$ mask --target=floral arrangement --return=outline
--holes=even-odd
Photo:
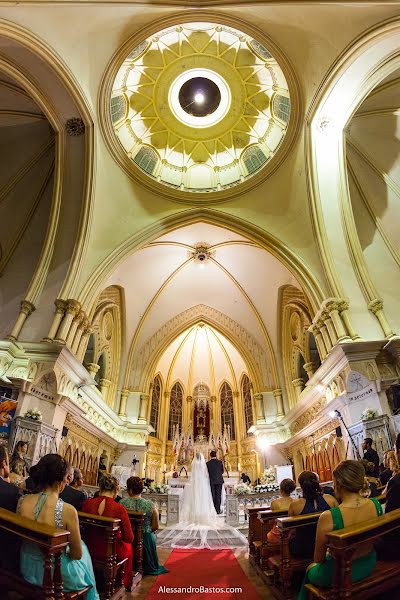
[[[259,493],[268,492],[275,492],[279,491],[279,485],[275,483],[269,483],[265,484],[260,484],[255,486],[255,492]]]
[[[146,494],[159,493],[163,494],[168,493],[169,489],[169,486],[165,484],[152,482],[149,486],[144,488],[142,492]]]
[[[276,472],[275,467],[271,466],[266,468],[260,478],[260,481],[262,485],[271,484],[276,484]]]
[[[362,410],[361,417],[362,421],[366,421],[375,418],[377,415],[377,410],[372,408],[368,408],[363,411]]]
[[[241,483],[236,485],[235,484],[234,491],[235,495],[241,495],[248,494],[253,492],[253,487],[247,484]]]
[[[30,409],[25,413],[24,417],[26,418],[40,422],[42,421],[42,413],[37,409],[39,408],[32,408],[34,409]]]

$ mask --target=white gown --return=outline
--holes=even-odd
[[[247,538],[234,528],[224,523],[217,515],[212,498],[207,466],[203,454],[198,453],[192,463],[191,477],[189,482],[185,485],[180,515],[179,524],[165,528],[158,536],[157,545],[178,548],[202,548],[215,549],[241,547],[247,547],[248,543]]]

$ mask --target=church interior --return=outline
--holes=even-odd
[[[27,444],[25,461],[30,468],[48,453],[57,453],[82,474],[87,495],[92,496],[102,471],[115,474],[123,487],[132,474],[148,481],[159,507],[160,528],[175,522],[195,453],[215,451],[225,468],[223,519],[249,537],[249,550],[235,553],[242,579],[228,578],[226,584],[245,581],[243,594],[223,593],[221,598],[298,598],[293,572],[306,569],[268,546],[267,533],[271,529],[270,502],[284,476],[297,481],[303,471],[317,473],[320,484],[333,485],[334,471],[343,460],[361,461],[366,437],[383,462],[400,432],[400,56],[400,6],[394,1],[240,0],[22,0],[18,3],[0,2],[0,439],[11,456],[19,440]],[[375,569],[361,590],[351,579],[349,561],[360,539],[349,530],[348,538],[332,535],[332,554],[342,567],[330,589],[309,584],[305,598],[377,598],[400,583],[396,561]],[[136,588],[121,593],[107,588],[100,598],[168,598],[154,589],[168,575],[139,576]],[[363,533],[368,540],[400,527],[400,514],[385,513],[385,523]],[[159,555],[171,573],[181,568],[174,553],[160,548]],[[45,600],[67,598],[59,583],[42,587]],[[283,547],[293,522],[278,523]],[[8,522],[0,507],[0,537]]]

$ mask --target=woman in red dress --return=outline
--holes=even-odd
[[[134,538],[127,511],[124,507],[119,504],[115,500],[119,486],[117,479],[111,475],[107,474],[103,474],[100,478],[99,484],[100,488],[99,496],[92,498],[86,500],[82,507],[82,512],[108,517],[119,518],[121,522],[120,530],[117,536],[116,544],[117,556],[118,561],[128,558],[125,568],[124,583],[127,590],[131,589],[133,576],[132,559],[132,543]],[[91,555],[95,558],[100,558],[106,554],[106,543],[104,536],[96,535],[97,531],[91,530],[89,538],[86,538],[86,542],[90,550]]]

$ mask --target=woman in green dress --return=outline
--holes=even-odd
[[[362,463],[354,460],[345,460],[340,463],[333,472],[334,485],[336,497],[340,502],[339,506],[334,507],[322,513],[318,522],[314,558],[314,562],[308,567],[298,599],[307,600],[308,594],[304,586],[307,582],[325,588],[332,586],[334,571],[334,561],[328,550],[327,541],[327,533],[364,522],[382,515],[382,506],[376,498],[365,498],[360,494],[370,485],[365,477],[365,471]],[[373,545],[367,542],[357,548],[352,560],[351,569],[352,581],[357,582],[369,576],[375,567],[377,558]]]
[[[157,575],[169,572],[164,567],[159,564],[156,546],[156,537],[155,533],[158,529],[158,514],[153,502],[151,500],[142,498],[141,495],[144,486],[142,480],[138,477],[130,477],[127,481],[127,489],[129,496],[122,499],[119,503],[128,510],[145,512],[143,540],[143,563],[144,575]]]

